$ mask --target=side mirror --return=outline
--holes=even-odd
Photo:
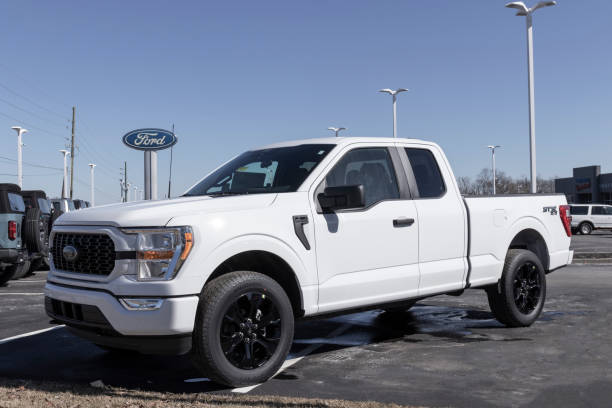
[[[326,212],[343,209],[347,209],[360,208],[365,206],[365,202],[363,185],[351,185],[349,186],[345,186],[329,187],[325,188],[324,192],[319,194],[317,197],[322,210]]]

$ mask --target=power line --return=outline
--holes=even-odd
[[[14,108],[29,114],[38,118],[49,122],[62,127],[66,126],[66,125],[56,122],[37,114],[37,113],[33,112],[14,104],[13,103],[2,98],[0,98],[0,102],[1,101],[5,103]]]
[[[0,82],[0,87],[4,88],[6,90],[16,96],[21,98],[42,110],[46,111],[63,119],[69,122],[70,120],[65,117],[65,116],[45,107],[41,105],[29,98],[24,96],[5,85],[1,83]]]
[[[43,168],[57,170],[63,171],[63,169],[61,168],[54,167],[36,164],[24,161],[23,164],[28,166],[33,167]],[[16,162],[17,160],[9,158],[10,157],[0,156],[0,160],[1,159],[7,160],[12,162]]]
[[[38,127],[28,122],[23,121],[15,118],[0,111],[0,115],[24,125],[36,130],[46,133],[52,136],[55,136],[64,139],[66,138],[60,135],[46,130]]]

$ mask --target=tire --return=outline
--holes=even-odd
[[[584,222],[579,226],[579,230],[582,235],[589,235],[591,234],[593,230],[593,226],[589,223],[588,222]]]
[[[31,253],[48,253],[48,243],[46,237],[48,236],[46,223],[42,220],[40,208],[31,208],[27,210],[24,225],[24,234],[23,234],[26,246]]]
[[[407,302],[401,306],[384,308],[383,311],[387,313],[397,313],[406,312],[414,306],[417,302],[416,300],[412,301]]]
[[[9,280],[13,279],[14,276],[17,271],[18,267],[19,266],[15,264],[5,267],[6,268],[0,270],[0,287],[6,284]]]
[[[510,249],[507,254],[503,271],[499,284],[487,289],[487,294],[490,308],[497,320],[509,327],[524,327],[529,326],[537,320],[543,308],[546,295],[546,276],[545,271],[538,257],[531,251],[520,249]]]
[[[43,258],[38,258],[32,261],[31,261],[29,269],[27,274],[25,275],[31,275],[33,274],[40,269],[41,269],[44,263],[43,260]]]
[[[282,287],[274,280],[262,274],[248,271],[227,273],[215,279],[205,286],[200,296],[193,335],[192,360],[195,366],[206,376],[212,380],[231,387],[243,386],[261,383],[274,376],[285,360],[293,341],[294,319],[291,303]]]
[[[29,259],[27,260],[26,260],[22,263],[16,265],[16,271],[12,278],[14,280],[20,279],[24,277],[29,271],[31,263]]]

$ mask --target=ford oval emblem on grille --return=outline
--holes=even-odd
[[[76,248],[72,246],[65,246],[62,251],[63,256],[66,261],[70,262],[74,262],[77,258],[78,256],[78,252]]]

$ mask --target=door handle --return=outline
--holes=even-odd
[[[412,218],[399,218],[393,220],[393,226],[397,228],[401,227],[410,226],[416,221]]]

